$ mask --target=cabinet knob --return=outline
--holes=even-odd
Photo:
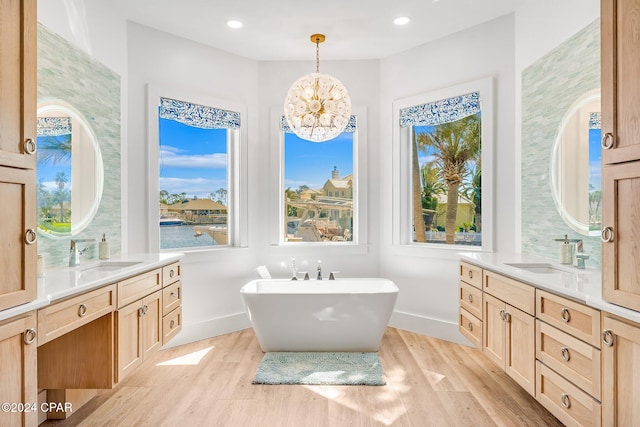
[[[602,136],[601,143],[601,147],[604,149],[608,150],[613,148],[614,142],[614,138],[612,133],[608,132]]]
[[[468,275],[471,280],[473,277],[473,271],[471,270],[469,270]]]
[[[499,316],[501,320],[505,321],[505,311],[504,309],[500,309],[499,312]]]
[[[29,328],[25,330],[23,337],[24,343],[27,345],[33,344],[35,341],[37,337],[37,333],[35,329],[33,328]]]
[[[612,228],[610,227],[605,227],[601,232],[601,241],[604,243],[608,243],[613,241],[614,239],[614,233]]]
[[[169,294],[173,297],[178,298],[178,293],[177,291],[173,291]]]
[[[571,320],[571,315],[569,309],[565,308],[562,308],[560,314],[562,320],[567,323]]]
[[[144,316],[145,312],[144,311],[144,307],[139,307],[138,312],[139,317],[140,317]]]
[[[35,230],[30,228],[26,230],[24,239],[26,244],[29,245],[36,243],[37,239],[37,234]]]
[[[567,409],[571,407],[571,402],[570,397],[567,393],[563,393],[561,397],[562,405]]]
[[[175,274],[174,270],[172,268],[169,273],[170,278],[173,278]]]
[[[175,325],[175,320],[172,319],[170,322],[170,329],[173,329]]]
[[[614,344],[614,339],[612,331],[607,329],[602,332],[602,340],[605,345],[611,348]]]
[[[473,295],[471,294],[469,294],[467,299],[469,299],[467,300],[471,303],[473,303]]]
[[[36,144],[32,138],[26,138],[24,142],[24,152],[27,154],[32,155],[36,153],[37,148]]]
[[[565,360],[566,362],[570,361],[571,356],[570,353],[569,349],[566,347],[562,347],[561,351],[561,355],[564,361]]]
[[[83,303],[79,305],[78,311],[78,315],[79,317],[83,317],[85,316],[87,312],[87,308],[86,304]]]
[[[503,320],[508,323],[509,323],[511,318],[511,314],[510,313],[505,311],[504,315],[504,319]]]

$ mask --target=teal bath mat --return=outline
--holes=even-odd
[[[384,375],[378,354],[374,352],[266,352],[257,370],[253,384],[293,384],[316,385],[386,385]]]

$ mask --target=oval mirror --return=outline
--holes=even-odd
[[[601,104],[599,90],[593,90],[582,95],[569,109],[561,121],[552,150],[550,170],[551,191],[558,212],[568,226],[582,235],[593,236],[600,236],[601,220],[601,153],[600,140],[601,136],[600,121]]]
[[[38,219],[38,227],[40,234],[53,238],[60,238],[72,236],[83,230],[93,219],[99,206],[103,188],[103,165],[101,153],[95,135],[87,121],[80,112],[71,106],[59,100],[38,103],[37,116],[37,169],[38,191],[37,197]]]

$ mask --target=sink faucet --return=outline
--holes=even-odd
[[[321,260],[318,260],[317,265],[317,280],[322,280],[322,273],[321,264]]]
[[[589,259],[589,255],[583,252],[583,240],[579,239],[575,241],[576,248],[575,249],[573,262],[573,266],[579,269],[585,269],[585,259]]]
[[[97,241],[94,239],[72,239],[70,242],[70,247],[69,266],[71,267],[76,266],[80,264],[80,256],[86,252],[89,249],[90,245],[85,246],[82,250],[78,250],[78,243],[94,243]]]

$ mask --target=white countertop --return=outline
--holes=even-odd
[[[0,321],[46,306],[58,300],[86,292],[118,281],[171,263],[180,260],[184,255],[180,253],[147,253],[143,254],[131,254],[123,255],[106,260],[95,260],[73,267],[62,267],[46,269],[44,277],[38,279],[38,286],[37,297],[34,301],[8,309],[0,311]],[[101,265],[103,268],[94,268]]]
[[[564,265],[552,259],[519,254],[487,253],[473,252],[475,253],[459,253],[461,260],[468,262],[529,284],[537,288],[543,289],[556,294],[574,299],[594,308],[640,323],[640,312],[610,303],[602,299],[602,279],[601,270],[592,268],[578,269],[570,265]],[[554,269],[544,273],[537,273],[530,270],[516,267],[508,264],[538,264],[551,265]]]

